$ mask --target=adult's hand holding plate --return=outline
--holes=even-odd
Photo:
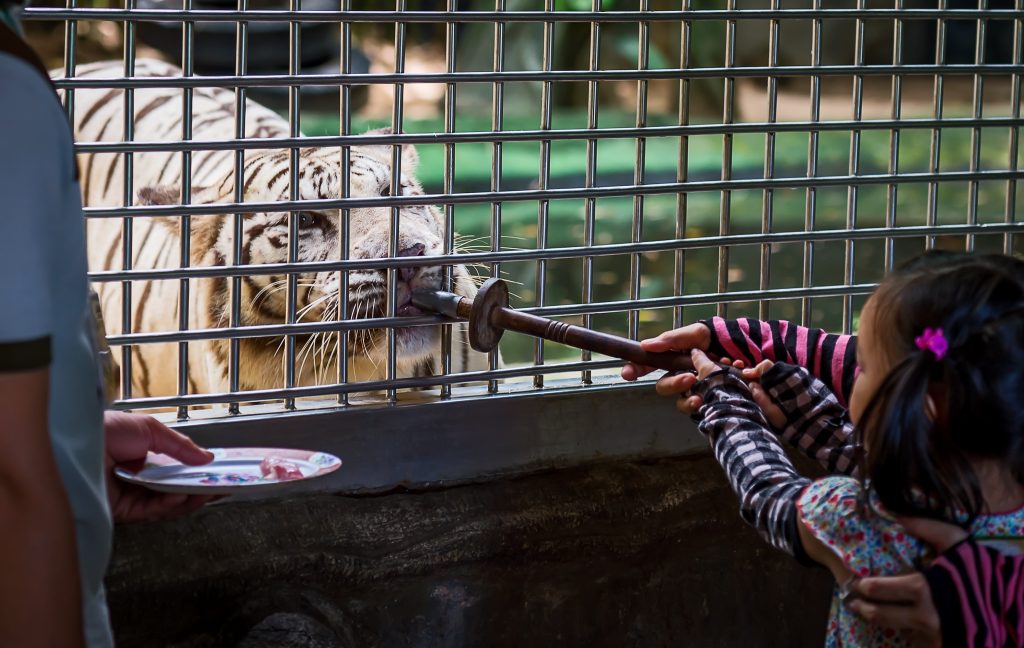
[[[332,473],[342,465],[342,461],[334,455],[315,451],[279,448],[211,448],[214,458],[212,462],[202,465],[188,465],[164,454],[151,454],[142,469],[135,473],[119,468],[114,473],[122,480],[160,492],[196,495],[221,495],[260,492],[282,488],[292,483],[316,478]]]

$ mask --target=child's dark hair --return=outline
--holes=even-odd
[[[866,409],[858,430],[868,449],[861,472],[886,508],[894,513],[943,519],[967,525],[985,510],[981,490],[970,459],[1002,459],[1018,476],[1024,474],[1024,340],[1024,262],[1002,255],[973,256],[937,253],[918,258],[886,278],[873,297],[876,345],[895,363]],[[926,328],[943,330],[949,349],[942,358],[914,343]]]

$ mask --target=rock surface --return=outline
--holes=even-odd
[[[119,648],[166,646],[185,648],[224,646],[244,648],[454,646],[728,646],[821,645],[831,582],[824,570],[807,570],[768,546],[738,519],[736,502],[713,458],[700,455],[658,461],[605,463],[457,487],[369,496],[316,495],[292,499],[216,504],[181,520],[118,527],[108,582],[111,611]]]

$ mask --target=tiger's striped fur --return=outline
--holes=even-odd
[[[125,103],[122,89],[78,89],[74,96],[74,128],[77,142],[122,141]],[[172,141],[181,139],[183,110],[182,89],[140,88],[134,91],[134,141]],[[180,204],[182,174],[181,152],[137,152],[133,154],[132,196],[137,204]],[[131,332],[173,331],[179,329],[179,280],[132,282]],[[290,199],[290,154],[289,150],[248,150],[243,158],[244,202],[277,202]],[[132,269],[173,268],[182,266],[178,219],[135,218],[132,233]],[[173,343],[133,346],[132,396],[172,395],[177,393],[178,345]],[[235,151],[194,151],[191,155],[191,204],[235,202]],[[245,215],[240,260],[244,265],[288,262],[288,212]],[[242,390],[279,388],[284,385],[283,338],[243,338],[240,342],[239,380]],[[86,206],[120,206],[125,204],[123,154],[80,154],[82,194]],[[251,275],[242,279],[240,325],[283,324],[286,314],[286,276]],[[192,216],[189,261],[193,266],[216,266],[234,262],[234,215]],[[339,198],[341,194],[341,152],[339,148],[304,148],[299,151],[298,194],[300,200]],[[196,141],[235,137],[235,94],[229,90],[198,88],[193,91],[192,138]],[[187,327],[194,329],[225,327],[231,323],[231,278],[191,279]],[[392,183],[391,146],[359,146],[350,148],[350,196],[357,197],[387,196]],[[229,341],[215,340],[189,343],[189,393],[215,393],[229,390]],[[396,330],[397,377],[426,375],[440,370],[439,328],[411,327]],[[443,221],[436,208],[415,206],[400,209],[399,248],[401,255],[436,255],[443,252]],[[340,259],[340,210],[301,213],[298,262]],[[388,257],[391,208],[358,208],[350,211],[350,259],[366,259]],[[324,384],[336,381],[338,335],[325,334],[296,339],[296,385]],[[337,272],[299,274],[296,294],[298,321],[336,320],[339,303],[339,276]],[[362,330],[348,334],[349,381],[379,380],[385,377],[387,337],[383,330]],[[383,317],[387,296],[384,271],[350,271],[348,279],[348,318]],[[94,271],[122,269],[122,219],[91,219],[87,225],[90,269]],[[411,288],[440,288],[443,270],[438,266],[399,270],[398,314],[415,314],[408,301]],[[245,112],[246,137],[287,137],[289,123],[265,107],[248,100]],[[451,371],[481,370],[487,367],[486,355],[469,350],[464,327],[455,327]],[[122,331],[121,283],[102,283],[97,286],[108,331]],[[418,159],[413,146],[405,145],[402,152],[401,183],[403,194],[423,194],[413,173]],[[78,66],[78,78],[115,78],[124,75],[120,61]],[[135,76],[180,77],[179,68],[154,60],[137,60]],[[477,285],[464,265],[452,270],[454,291],[472,297]]]

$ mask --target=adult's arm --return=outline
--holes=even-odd
[[[1001,583],[1008,586],[1010,596],[984,599],[983,590],[959,589],[955,582],[971,582],[973,576],[992,573],[986,571],[966,531],[955,525],[925,518],[902,518],[900,523],[909,533],[932,547],[938,557],[925,571],[896,576],[861,578],[853,585],[852,590],[858,596],[849,602],[850,609],[872,624],[908,631],[914,639],[914,645],[923,648],[938,648],[942,646],[991,646],[1020,645],[1024,641],[1019,626],[1021,617],[1019,588],[1024,576],[1024,557],[1007,557],[1010,568]],[[1017,630],[1014,642],[1003,635],[1002,641],[989,643],[983,640],[998,637],[1001,614],[995,613],[980,619],[973,614],[981,606],[1002,601],[1011,602],[1016,599]],[[997,551],[982,546],[982,551],[993,551],[989,558],[1001,559]],[[1017,595],[1013,596],[1013,588],[1017,588]]]
[[[994,547],[982,545],[969,538],[942,554],[924,574],[941,623],[942,644],[949,646],[961,645],[972,647],[1024,645],[1024,556],[1003,554]]]
[[[753,366],[762,361],[783,362],[804,367],[825,384],[836,397],[841,406],[846,406],[856,373],[856,336],[831,334],[821,329],[802,327],[783,320],[764,321],[750,318],[728,320],[717,316],[702,322],[712,333],[707,351],[712,358],[741,359]]]
[[[0,373],[0,449],[0,558],[4,566],[0,589],[0,646],[82,646],[83,642],[80,590],[73,518],[61,477],[57,469],[49,439],[47,411],[49,370],[41,369]]]
[[[8,278],[0,284],[0,530],[0,560],[4,566],[0,584],[0,646],[79,646],[84,641],[74,521],[50,441],[48,420],[50,340],[57,317],[51,296],[50,278],[53,262],[49,242],[61,216],[60,191],[54,191],[55,183],[68,182],[64,143],[67,133],[48,84],[25,63],[8,61],[6,76],[0,83],[11,90],[0,103],[0,215],[4,227],[0,243],[0,276]]]

